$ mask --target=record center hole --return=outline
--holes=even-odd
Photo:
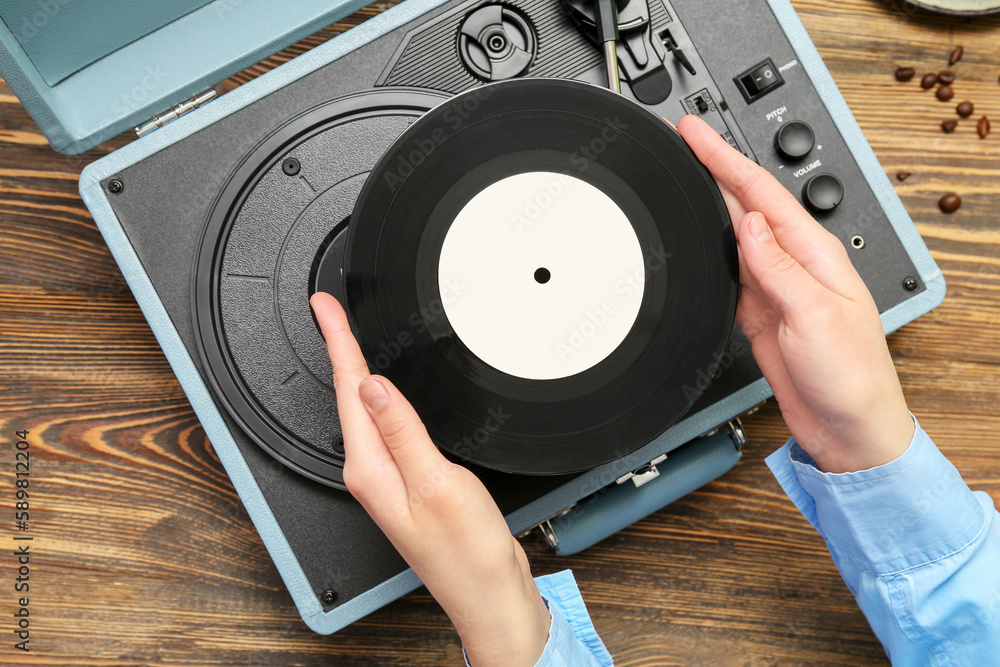
[[[551,278],[551,273],[547,268],[541,267],[534,272],[534,279],[540,284],[544,284],[548,282]]]

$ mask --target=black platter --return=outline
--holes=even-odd
[[[336,282],[327,278],[341,261],[335,251],[343,246],[342,235],[369,170],[412,121],[445,98],[432,92],[380,91],[349,96],[310,110],[289,121],[261,142],[238,166],[217,199],[204,230],[193,282],[194,317],[201,355],[215,393],[249,436],[284,464],[310,478],[343,489],[343,447],[330,366],[325,347],[308,306],[308,296],[318,288],[337,293]]]

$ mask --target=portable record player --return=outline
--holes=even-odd
[[[80,190],[307,624],[321,634],[335,631],[420,585],[417,579],[342,485],[343,450],[323,345],[305,301],[317,288],[344,297],[341,275],[356,198],[365,190],[367,175],[417,120],[460,94],[521,77],[551,77],[598,85],[606,80],[603,57],[593,41],[590,3],[567,0],[409,0],[218,99],[199,90],[363,4],[302,2],[277,11],[267,3],[216,1],[178,4],[171,15],[142,15],[105,43],[60,60],[22,30],[1,30],[3,74],[58,149],[76,153],[134,124],[143,137],[85,169]],[[700,115],[733,145],[771,171],[842,241],[876,299],[887,333],[933,308],[944,298],[944,281],[787,0],[632,0],[620,3],[618,58],[623,74],[622,94],[670,121],[689,113]],[[675,390],[695,402],[680,420],[642,446],[614,451],[596,467],[565,462],[558,474],[530,475],[503,465],[471,466],[494,496],[515,534],[539,525],[559,554],[579,551],[726,472],[738,460],[743,439],[738,417],[771,395],[739,330],[714,332],[724,342]],[[365,350],[373,369],[398,353],[389,343]],[[190,48],[192,38],[221,31],[233,37]],[[482,418],[484,432],[506,415],[502,405]],[[161,70],[140,53],[170,54]]]

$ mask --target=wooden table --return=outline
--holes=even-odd
[[[425,591],[415,592],[328,638],[313,634],[302,624],[287,592],[76,190],[82,167],[130,140],[123,136],[80,157],[55,154],[5,85],[0,90],[0,369],[2,585],[0,591],[0,663],[62,665],[233,664],[460,665],[460,644],[447,619]],[[949,283],[945,305],[889,337],[909,405],[973,488],[1000,495],[1000,378],[1000,215],[1000,19],[966,21],[911,15],[900,2],[800,0],[794,3],[887,172],[913,171],[903,184],[892,179]],[[578,556],[560,559],[526,542],[536,573],[573,568],[599,631],[619,665],[885,664],[885,656],[829,558],[823,542],[787,500],[762,462],[788,436],[775,405],[744,421],[751,440],[741,464],[723,478]],[[32,456],[30,654],[12,651],[14,501],[12,432],[28,428]],[[912,82],[898,85],[891,76],[897,65],[913,65],[919,74],[946,68],[949,52],[964,44],[953,103],[943,104]],[[993,118],[994,133],[980,141],[970,120],[949,136],[938,128],[963,98]],[[380,10],[371,8],[236,78],[239,82]],[[965,205],[951,216],[938,212],[937,199],[948,190],[961,193]]]

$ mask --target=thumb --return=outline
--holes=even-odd
[[[413,407],[389,380],[380,376],[370,376],[359,385],[359,393],[408,487],[440,469],[445,460],[431,440],[422,422]]]
[[[822,298],[824,289],[809,272],[778,244],[764,215],[758,212],[749,212],[742,220],[739,229],[739,243],[746,267],[767,298],[782,315],[789,317],[805,313]]]

